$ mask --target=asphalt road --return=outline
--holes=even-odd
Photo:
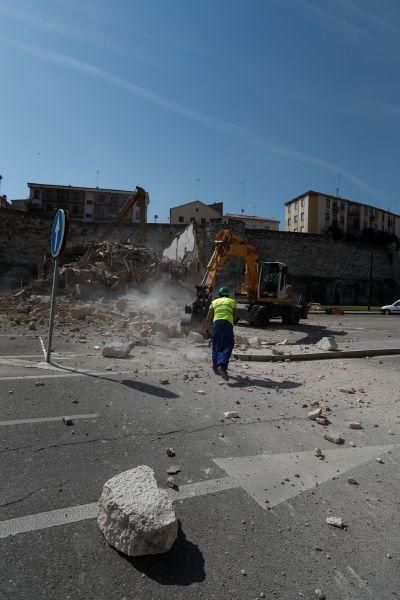
[[[0,599],[95,599],[136,600],[195,599],[316,598],[315,589],[321,589],[328,600],[384,600],[400,596],[400,474],[400,424],[399,357],[307,363],[250,364],[234,362],[231,366],[232,380],[227,384],[212,376],[207,361],[208,347],[192,348],[180,342],[164,347],[134,349],[131,359],[121,361],[102,359],[90,340],[84,345],[55,336],[55,370],[45,367],[38,337],[18,334],[0,336]],[[164,556],[127,559],[107,545],[93,516],[77,521],[75,508],[95,503],[107,478],[141,464],[152,466],[160,487],[166,487],[166,469],[172,464],[180,466],[175,504],[181,532],[172,550]],[[262,334],[267,339],[283,339],[312,344],[328,332],[335,335],[342,346],[400,341],[400,317],[356,316],[311,318],[309,322],[288,331],[276,324]],[[339,447],[323,439],[324,428],[306,418],[316,402],[325,408],[332,423],[328,429],[341,432],[346,442]],[[346,526],[341,530],[325,523],[328,516],[341,516]],[[345,420],[360,419],[362,430],[348,430]],[[241,418],[231,421],[224,419],[224,411],[237,410]],[[64,415],[73,415],[74,426],[68,427],[61,421]],[[34,529],[30,515],[43,520],[42,528]],[[318,446],[326,457],[323,462],[313,455]],[[166,449],[173,446],[177,457],[168,459]],[[9,536],[11,527],[20,527],[22,532]],[[338,391],[355,387],[355,395]],[[169,385],[160,384],[160,375],[169,379]],[[220,491],[215,491],[216,480],[224,482]],[[354,478],[359,485],[348,484],[348,476]]]

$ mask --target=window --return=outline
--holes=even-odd
[[[87,200],[86,204],[89,205],[93,205],[93,200]]]
[[[294,223],[297,223],[298,219],[297,215],[295,215],[294,218]]]
[[[304,232],[304,227],[302,226],[300,230],[302,232]]]
[[[197,212],[200,210],[197,208],[194,210]]]
[[[201,223],[202,225],[206,224],[206,218],[201,218]]]
[[[343,203],[340,205],[340,208],[343,212],[345,209],[345,204]]]
[[[344,218],[342,215],[340,218],[340,224],[343,225],[344,225]]]
[[[291,213],[291,204],[289,204],[288,207],[288,213]]]
[[[326,201],[326,208],[330,208],[330,198],[327,198]]]
[[[79,206],[75,205],[73,205],[72,210],[72,214],[75,215],[79,215]]]
[[[364,222],[364,228],[366,229],[368,226],[367,222]]]
[[[79,202],[79,193],[78,191],[74,191],[73,190],[72,195],[73,202]]]
[[[140,209],[136,209],[135,216],[135,218],[138,222],[140,219]]]
[[[102,204],[105,202],[105,195],[103,194],[98,194],[97,197],[97,201]]]
[[[103,218],[104,214],[104,207],[97,207],[97,216],[102,216]]]
[[[294,210],[298,210],[298,201],[296,201],[295,204],[294,208],[296,209]]]
[[[38,200],[40,199],[40,191],[39,189],[35,189],[34,192],[33,199]]]
[[[179,219],[179,223],[184,223],[184,218],[183,216],[179,216],[178,221]]]
[[[330,219],[330,214],[331,213],[327,212],[325,214],[325,221],[329,221]]]
[[[88,218],[92,218],[93,215],[88,213],[86,213],[85,217]]]
[[[301,217],[301,221],[305,222],[304,221],[304,212],[302,212],[301,215],[300,219]]]
[[[305,201],[303,197],[301,200],[301,207],[304,207]]]
[[[288,226],[292,225],[291,224],[291,219],[289,216],[288,221]]]

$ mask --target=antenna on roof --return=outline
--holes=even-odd
[[[245,196],[245,181],[241,180],[243,181],[239,181],[239,185],[241,186],[241,200],[242,206],[241,213],[244,214]]]
[[[341,179],[341,175],[339,172],[338,177],[338,187],[336,189],[337,198],[340,198],[340,191]]]
[[[96,187],[99,188],[99,173],[100,173],[98,169],[96,172],[97,177],[96,182]]]

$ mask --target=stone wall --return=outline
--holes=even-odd
[[[244,230],[242,224],[236,223],[232,226],[239,234],[243,235],[258,248],[261,260],[286,262],[288,266],[288,281],[295,286],[296,291],[305,295],[308,300],[339,304],[367,304],[371,251],[373,255],[373,279],[372,300],[374,304],[382,305],[400,297],[400,254],[391,248],[369,246],[353,242],[335,241],[329,236],[312,235],[270,231]],[[15,279],[35,276],[37,267],[49,250],[52,218],[43,216],[38,217],[10,209],[0,209],[0,276],[4,281],[11,275]],[[160,254],[170,243],[176,234],[184,231],[185,225],[147,224],[144,243]],[[106,224],[73,222],[69,246],[84,241],[98,239],[105,230]],[[212,225],[197,226],[200,254],[203,264],[207,263],[216,233],[223,225],[217,220]],[[232,286],[242,278],[244,264],[232,258],[226,265],[220,280]],[[128,223],[119,227],[113,235],[113,239],[140,241],[140,230],[139,225]]]
[[[372,304],[381,305],[400,297],[400,255],[393,247],[371,246],[355,242],[335,241],[329,236],[269,231],[246,230],[236,225],[235,230],[258,248],[261,261],[279,261],[288,264],[288,283],[292,283],[296,291],[302,294],[310,301],[332,304],[367,304],[371,255],[373,260],[372,295]],[[236,284],[243,274],[242,262],[237,259],[230,259],[224,269],[219,282],[232,286]],[[203,251],[207,256],[211,250],[211,241],[222,224],[208,226],[206,234],[202,236]]]

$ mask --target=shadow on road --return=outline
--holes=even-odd
[[[228,387],[235,388],[243,388],[251,386],[254,387],[267,388],[271,388],[278,387],[281,389],[291,389],[299,387],[303,384],[291,381],[276,381],[269,379],[263,379],[230,375],[230,380],[235,380],[234,383],[227,383]]]
[[[133,567],[150,578],[163,585],[187,586],[197,582],[201,582],[205,580],[204,558],[197,545],[187,540],[179,522],[178,536],[172,548],[168,553],[151,556],[141,557],[127,557],[123,555],[126,560],[131,563]]]
[[[120,384],[124,385],[130,388],[146,394],[156,396],[162,398],[178,398],[179,395],[163,387],[154,386],[150,384],[135,380],[121,380]]]
[[[343,330],[332,330],[323,325],[319,325],[303,323],[296,325],[290,325],[292,326],[284,325],[279,322],[271,322],[269,326],[263,329],[264,332],[268,332],[268,330],[274,331],[274,332],[282,330],[284,336],[289,331],[294,333],[301,332],[307,334],[303,337],[295,340],[295,344],[311,344],[318,343],[323,337],[334,336],[346,336],[347,332]],[[237,326],[244,329],[250,328],[248,324],[239,323]],[[254,327],[250,327],[253,331]]]

